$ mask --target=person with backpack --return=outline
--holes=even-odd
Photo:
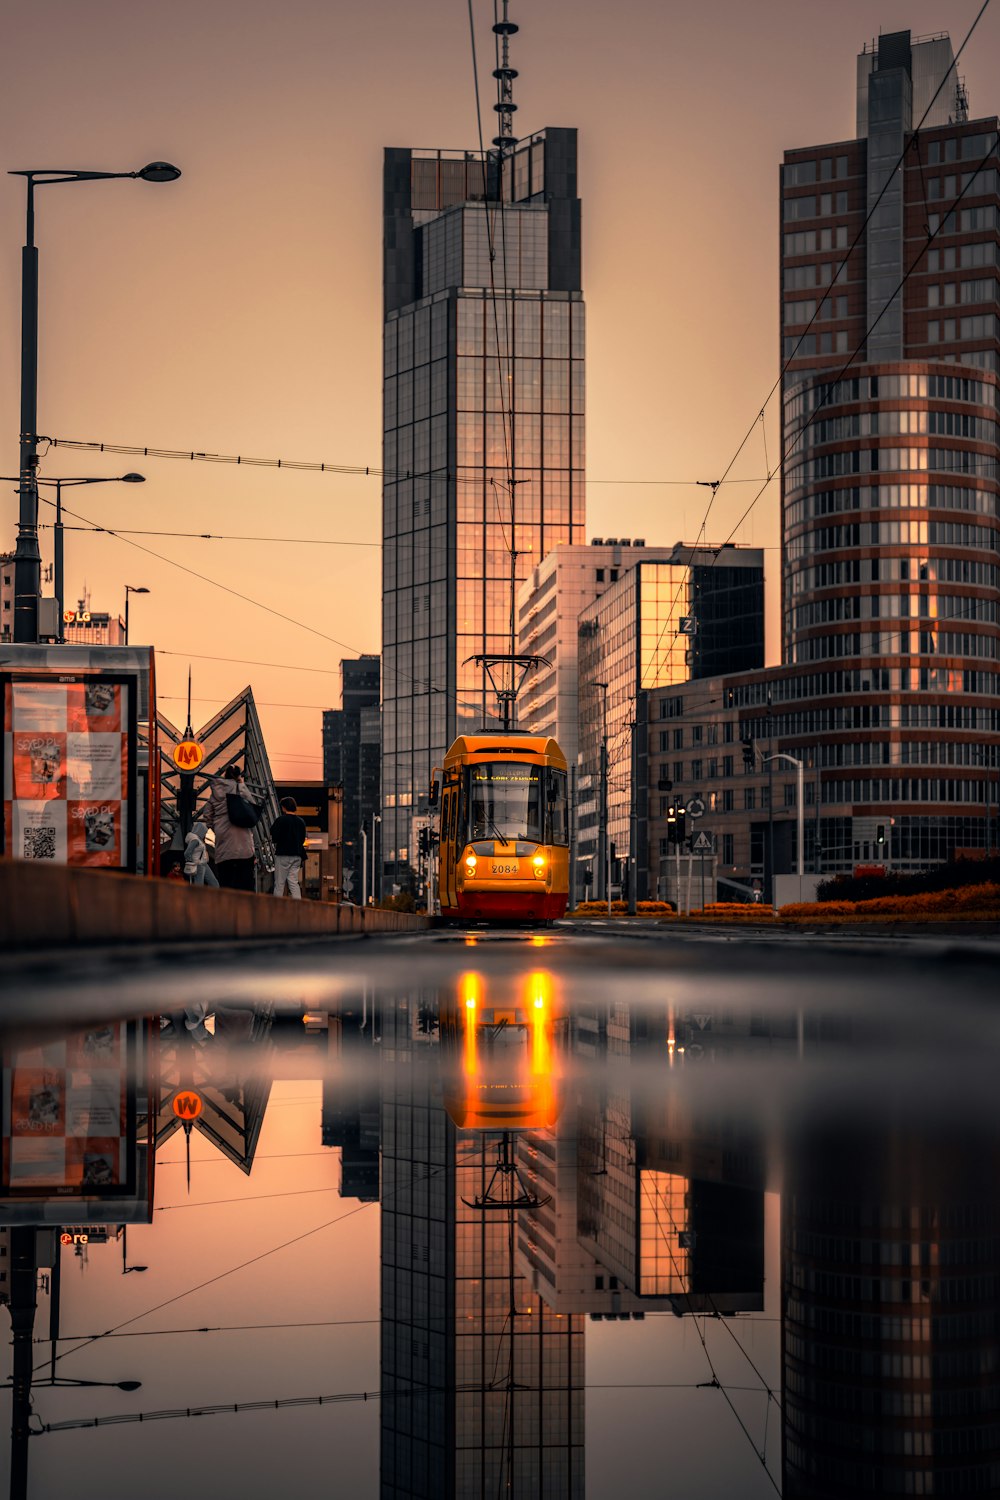
[[[254,829],[263,812],[263,805],[255,803],[248,795],[240,768],[234,762],[226,767],[221,777],[212,776],[209,797],[201,813],[201,818],[215,833],[215,871],[220,887],[251,892],[255,891]]]
[[[299,878],[304,862],[307,831],[305,822],[297,813],[297,803],[290,795],[281,799],[281,813],[273,822],[271,829],[275,853],[274,884],[273,895],[281,897],[284,893],[286,884],[291,897],[297,900],[302,899]]]

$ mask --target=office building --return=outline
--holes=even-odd
[[[584,1495],[584,1338],[582,1317],[557,1316],[537,1295],[515,1261],[510,1216],[470,1206],[484,1190],[498,1134],[457,1129],[442,1100],[439,1037],[427,1030],[428,1018],[437,1015],[437,995],[387,997],[380,1006],[382,1188],[381,1393],[381,1495],[384,1500],[475,1500],[500,1493],[556,1500],[577,1500]]]
[[[894,865],[919,864],[987,845],[987,784],[997,776],[1000,577],[998,573],[998,280],[1000,237],[996,117],[971,120],[946,36],[916,40],[901,32],[881,35],[858,59],[858,138],[786,152],[782,180],[782,327],[787,368],[783,377],[783,658],[791,672],[761,688],[740,692],[759,739],[770,695],[774,736],[794,755],[816,750],[823,786],[822,846],[845,868],[868,822],[894,820],[887,853]]]
[[[590,890],[605,894],[605,825],[600,812],[602,745],[606,745],[607,783],[607,838],[613,845],[612,886],[620,883],[619,864],[630,859],[630,818],[635,784],[637,896],[648,898],[648,786],[646,690],[680,684],[725,670],[735,672],[764,664],[763,554],[756,548],[691,549],[678,545],[665,562],[640,558],[581,613],[578,623],[579,780],[578,791],[578,862],[591,873]]]
[[[521,141],[498,166],[497,154],[389,148],[384,163],[384,369],[382,837],[384,879],[410,885],[416,860],[411,831],[431,775],[456,733],[495,723],[496,705],[472,656],[511,651],[511,551],[516,552],[515,583],[521,583],[554,545],[584,540],[584,334],[575,130],[548,128]]]
[[[345,895],[356,902],[361,901],[363,851],[361,829],[372,839],[372,817],[378,813],[379,779],[378,709],[380,688],[380,659],[376,654],[341,660],[341,709],[323,711],[324,778],[328,783],[343,786],[343,837]]]
[[[518,651],[546,659],[527,674],[517,704],[517,725],[534,733],[555,736],[572,768],[576,765],[578,750],[578,617],[638,560],[667,560],[675,553],[672,547],[647,547],[644,538],[596,538],[587,546],[558,545],[547,554],[522,585],[517,599]]]
[[[0,642],[13,641],[14,583],[14,553],[0,553]]]
[[[68,612],[70,617],[64,620],[63,628],[65,641],[71,644],[115,646],[125,644],[124,618],[101,611],[92,611],[81,602],[76,611]]]
[[[1000,1230],[1000,1204],[996,1187],[997,1139],[992,1128],[959,1127],[945,1134],[894,1118],[851,1130],[801,1129],[787,1164],[782,1206],[782,1494],[789,1500],[840,1500],[847,1495],[986,1495],[1000,1493],[1000,1400],[993,1375],[1000,1310],[994,1250]]]

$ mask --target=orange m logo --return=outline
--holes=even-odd
[[[204,748],[199,742],[191,740],[185,740],[178,743],[172,751],[172,760],[177,767],[182,770],[193,770],[200,766],[204,758]]]
[[[174,1115],[183,1120],[192,1120],[198,1118],[203,1110],[203,1100],[196,1092],[184,1090],[175,1095],[172,1105]]]

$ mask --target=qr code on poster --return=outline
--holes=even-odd
[[[40,828],[27,828],[23,830],[24,835],[23,858],[28,859],[37,859],[54,860],[56,856],[56,830],[50,826]]]

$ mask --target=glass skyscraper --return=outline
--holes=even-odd
[[[584,318],[580,266],[580,204],[576,194],[576,130],[549,128],[523,141],[499,168],[494,155],[395,148],[386,150],[384,168],[384,372],[382,825],[385,884],[407,885],[414,856],[413,820],[432,773],[455,735],[495,721],[496,706],[470,656],[510,650],[511,552],[518,584],[557,543],[582,542],[584,529]]]

